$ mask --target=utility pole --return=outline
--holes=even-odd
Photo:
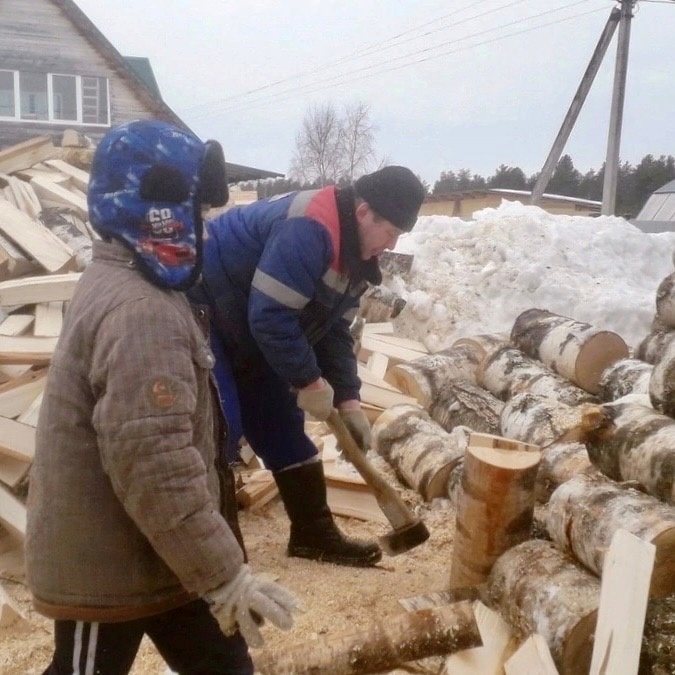
[[[602,215],[615,215],[617,183],[619,164],[619,156],[626,85],[631,22],[635,0],[621,0],[619,31],[615,69],[612,103],[603,188]]]
[[[615,7],[611,12],[588,66],[554,143],[533,189],[530,202],[534,205],[538,204],[554,172],[563,150],[598,71],[621,18],[621,11]]]

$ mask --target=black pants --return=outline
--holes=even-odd
[[[225,636],[204,601],[198,600],[174,610],[140,620],[117,623],[92,623],[76,621],[55,621],[55,653],[51,664],[43,675],[126,675],[131,668],[143,637],[146,633],[172,670],[183,675],[253,675],[254,669],[245,640],[238,632],[231,636]]]

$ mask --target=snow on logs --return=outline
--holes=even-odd
[[[541,455],[538,449],[519,444],[521,449],[513,449],[512,441],[503,438],[505,446],[501,446],[499,437],[488,437],[489,442],[482,445],[469,443],[464,456],[462,480],[458,500],[455,532],[450,575],[450,588],[457,588],[485,582],[495,561],[502,553],[531,537],[535,498],[534,494],[537,470]],[[478,433],[476,443],[482,442]]]
[[[599,381],[603,372],[616,361],[629,356],[628,347],[622,338],[614,332],[598,330],[589,324],[581,322],[540,309],[529,309],[518,316],[511,331],[511,342],[522,351],[531,357],[540,359],[546,366],[592,394],[596,394],[599,389]]]
[[[616,481],[637,481],[650,494],[669,503],[675,503],[675,421],[669,417],[661,414],[648,407],[630,402],[616,402],[602,405],[584,414],[592,417],[584,427],[583,439],[586,444],[590,460],[602,473]],[[602,417],[598,421],[598,411]]]
[[[597,578],[549,542],[541,540],[530,540],[508,550],[495,562],[488,580],[487,592],[490,604],[524,637],[538,633],[544,637],[561,675],[576,675],[589,672],[593,647],[592,638],[597,618],[601,586]]]
[[[601,575],[606,554],[616,531],[622,529],[655,546],[656,552],[650,591],[653,596],[665,596],[675,592],[675,508],[637,490],[621,485],[602,476],[577,475],[559,486],[552,495],[547,508],[546,523],[548,532],[554,542],[564,551],[570,552],[589,569],[597,575]]]
[[[447,497],[447,485],[450,475],[463,457],[468,435],[459,430],[451,434],[447,432],[429,417],[427,412],[413,405],[401,404],[385,410],[373,425],[372,434],[373,447],[398,473],[407,485],[418,491],[427,502],[438,497]]]
[[[597,400],[594,396],[548,368],[538,360],[533,359],[514,347],[505,346],[493,352],[484,359],[477,371],[476,377],[479,384],[503,401],[518,393],[527,392],[555,399],[567,405],[574,406],[582,403],[593,402]]]

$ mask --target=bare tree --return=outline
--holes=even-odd
[[[351,182],[357,176],[367,172],[375,158],[374,145],[376,126],[370,121],[370,107],[361,101],[345,107],[343,123],[343,132],[344,176]]]
[[[303,120],[301,130],[296,136],[296,145],[289,174],[299,182],[317,182],[324,185],[341,181],[350,182],[356,177],[366,172],[375,159],[374,146],[374,137],[375,127],[370,120],[370,110],[366,104],[360,102],[344,107],[344,114],[340,117],[334,105],[330,103],[310,108]]]
[[[322,186],[338,180],[343,164],[343,132],[342,123],[335,108],[331,103],[320,106],[311,107],[303,120],[301,129],[296,138],[296,149],[292,160],[291,175],[298,180],[306,182],[312,182],[318,180]]]

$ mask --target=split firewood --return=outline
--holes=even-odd
[[[450,654],[459,650],[481,645],[481,638],[474,614],[473,603],[468,600],[434,609],[421,610],[383,618],[364,628],[344,634],[316,640],[293,646],[274,652],[263,653],[255,659],[256,671],[264,675],[309,675],[315,673],[329,673],[333,675],[343,675],[381,672],[396,668],[408,662],[425,658]]]
[[[456,525],[449,584],[451,588],[479,584],[486,580],[494,563],[500,555],[512,547],[530,538],[535,501],[534,492],[537,470],[541,454],[537,452],[473,446],[468,446],[464,457],[463,474],[457,508]]]
[[[23,623],[28,627],[29,623],[17,604],[5,590],[1,585],[0,588],[0,628],[4,628],[19,623]]]
[[[546,519],[547,529],[553,541],[563,550],[570,552],[589,569],[597,575],[601,574],[606,555],[615,532],[623,530],[655,546],[656,554],[651,585],[651,594],[657,596],[667,595],[675,592],[675,508],[637,490],[623,486],[602,476],[578,475],[560,486],[552,495],[548,505]]]
[[[517,650],[504,664],[504,669],[505,675],[558,675],[558,671],[555,665],[548,647],[544,638],[538,634],[533,634],[522,643]]]
[[[7,148],[0,151],[0,172],[10,174],[30,167],[38,163],[57,156],[60,151],[54,146],[50,137],[46,136],[41,136],[30,139]]]
[[[631,394],[648,394],[650,380],[654,366],[638,359],[627,358],[619,360],[610,366],[603,372],[599,384],[599,396],[602,401],[610,402]]]
[[[654,365],[648,387],[649,398],[654,409],[671,417],[675,417],[675,342],[671,342],[664,350],[659,361]]]
[[[5,307],[56,301],[67,301],[71,299],[76,284],[82,273],[66,273],[64,274],[26,277],[0,282],[0,305]]]
[[[36,396],[42,392],[46,383],[47,368],[40,369],[32,369],[21,375],[1,385],[0,386],[0,416],[8,418],[15,418],[22,414],[34,400]]]
[[[671,329],[660,327],[654,327],[650,332],[639,344],[635,351],[635,358],[639,359],[650,364],[655,364],[660,360],[662,355],[665,350],[675,339],[675,329]]]
[[[26,506],[14,494],[0,484],[0,524],[12,534],[22,540],[24,539],[26,528]]]
[[[500,417],[501,435],[544,447],[556,442],[566,442],[579,440],[588,426],[594,423],[594,413],[600,421],[603,416],[598,412],[601,407],[589,404],[572,407],[564,404],[555,399],[528,393],[522,393],[514,396],[505,404]],[[581,425],[584,418],[586,427]]]
[[[505,402],[515,394],[527,392],[555,399],[567,405],[574,406],[581,403],[596,402],[595,397],[545,366],[538,360],[532,359],[518,349],[506,346],[494,352],[484,360],[477,372],[477,383]]]
[[[605,475],[617,481],[637,481],[650,494],[669,503],[675,503],[675,421],[645,406],[629,402],[607,403],[590,413],[593,417],[583,435],[591,462]],[[598,409],[603,417],[598,424]]]
[[[448,432],[458,426],[466,426],[476,431],[491,434],[499,432],[500,424],[500,417],[504,404],[484,389],[466,381],[458,380],[447,384],[443,390],[430,404],[429,411],[430,417]]]
[[[365,354],[370,354],[374,352],[378,352],[387,356],[394,362],[413,361],[429,353],[428,350],[422,342],[401,337],[389,335],[364,333],[361,337],[361,351]]]
[[[240,477],[243,483],[236,491],[236,499],[238,504],[243,508],[251,510],[257,510],[270,501],[278,494],[278,489],[270,470],[260,469],[247,474],[241,473]]]
[[[407,254],[386,250],[378,256],[379,266],[383,274],[390,277],[397,276],[406,276],[411,270],[414,258],[413,254]]]
[[[396,471],[406,484],[419,492],[427,502],[438,497],[447,497],[447,482],[451,473],[463,456],[468,436],[466,433],[450,434],[430,418],[429,414],[421,408],[410,405],[397,405],[383,412],[372,427],[372,437],[373,447]]]
[[[589,671],[592,652],[592,638],[595,627],[600,594],[600,584],[597,578],[549,542],[541,540],[529,540],[505,552],[495,563],[489,578],[487,591],[490,602],[523,638],[537,632],[544,637],[561,675],[578,675]]]
[[[561,442],[548,445],[543,452],[537,476],[536,493],[536,498],[539,503],[547,503],[555,490],[561,485],[578,475],[602,475],[593,465],[590,461],[586,447],[583,443],[575,442]]]
[[[629,357],[628,347],[622,338],[614,332],[599,330],[589,324],[581,322],[540,309],[530,309],[520,314],[515,321],[511,334],[511,340],[514,345],[531,357],[538,358],[548,367],[592,394],[596,394],[599,389],[599,380],[605,369],[618,360]]]
[[[455,345],[445,350],[423,356],[413,361],[396,364],[388,368],[384,379],[402,392],[415,397],[421,406],[428,409],[432,401],[439,396],[447,384],[457,379],[461,379],[476,384],[476,370],[483,357],[484,351],[469,343],[460,345]]]
[[[372,286],[365,292],[361,298],[358,315],[366,320],[366,322],[385,322],[399,315],[407,303],[404,299],[383,285],[377,286]]]

